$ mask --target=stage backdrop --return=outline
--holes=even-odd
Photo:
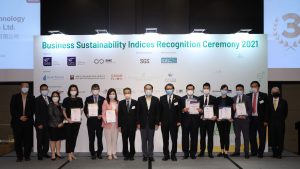
[[[154,85],[154,96],[159,97],[164,94],[164,87],[166,83],[173,83],[175,86],[175,93],[181,96],[185,95],[185,88],[187,84],[191,83],[196,86],[196,95],[201,95],[202,84],[209,81],[213,90],[212,94],[216,96],[220,95],[219,89],[222,84],[228,84],[229,88],[233,90],[231,96],[235,95],[235,85],[241,83],[245,85],[245,92],[251,91],[249,85],[251,81],[256,80],[260,82],[262,91],[267,93],[267,43],[265,35],[242,34],[216,35],[200,34],[165,35],[157,34],[126,35],[121,35],[99,34],[101,35],[79,36],[59,35],[41,36],[35,37],[34,54],[34,92],[37,97],[39,94],[39,86],[44,83],[49,85],[50,92],[57,90],[62,91],[62,99],[66,97],[69,84],[77,84],[79,88],[79,95],[84,101],[86,97],[91,94],[90,90],[92,83],[98,83],[101,87],[101,95],[105,97],[106,93],[109,88],[116,88],[119,99],[123,99],[122,90],[125,86],[133,89],[133,98],[135,99],[144,94],[143,87],[147,82]],[[76,148],[76,151],[83,152],[88,152],[88,137],[85,117],[83,117]],[[155,132],[155,152],[162,152],[162,136],[160,128]],[[140,131],[137,129],[136,142],[136,146],[137,152],[141,151],[141,146]],[[217,152],[219,145],[219,138],[217,129],[216,127],[214,140],[215,150]],[[122,151],[122,147],[121,134],[119,134],[118,143],[118,152]],[[179,151],[181,151],[181,129],[179,129],[178,144]],[[231,145],[234,146],[234,134],[231,130]],[[106,151],[105,141],[103,136],[104,151]],[[62,149],[64,152],[64,143]]]

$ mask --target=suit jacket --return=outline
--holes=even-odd
[[[92,95],[87,97],[86,97],[84,105],[84,113],[87,118],[88,112],[88,104],[93,104],[94,102],[94,96]],[[102,105],[105,99],[105,98],[99,95],[98,98],[98,115],[102,115]],[[92,117],[88,118],[88,121],[94,119],[99,119],[96,117]]]
[[[49,123],[48,122],[49,120],[48,105],[45,100],[43,96],[41,95],[35,98],[35,124],[36,126],[43,125],[45,127],[47,127]],[[51,103],[51,97],[47,96],[49,103]]]
[[[248,113],[247,119],[251,116],[252,112],[252,102],[248,96],[244,94],[242,96],[242,102],[246,103],[245,104],[247,115]],[[233,102],[236,103],[237,99],[237,96],[234,96],[233,98]],[[236,111],[233,112],[236,113]]]
[[[186,101],[188,98],[188,96],[186,95],[181,98],[182,113],[181,120],[183,120],[183,119],[191,116],[195,117],[199,119],[199,115],[201,114],[191,114],[183,112],[183,109],[186,108]],[[192,95],[193,99],[198,100],[200,104],[199,108],[201,108],[201,103],[199,99],[200,98],[194,95],[193,96]]]
[[[258,94],[257,107],[258,119],[262,122],[267,122],[268,120],[268,97],[266,93],[259,92]],[[252,98],[253,94],[251,93],[250,93],[246,95],[250,97],[251,102],[252,104]]]
[[[26,101],[25,110],[24,114],[26,115],[28,119],[26,122],[22,122],[20,119],[20,118],[23,114],[23,105],[21,93],[19,93],[14,95],[13,95],[10,102],[11,123],[11,127],[15,127],[17,125],[21,125],[26,124],[33,125],[34,121],[33,117],[35,110],[35,97],[32,95],[28,94],[27,97]]]
[[[217,98],[215,96],[209,95],[209,99],[208,104],[209,105],[213,106],[214,111],[214,115],[217,116],[218,114]],[[201,109],[205,110],[204,109],[204,97],[206,96],[202,95],[199,97],[199,98],[201,105],[200,103],[201,107],[200,105]],[[202,115],[202,119],[204,116],[205,115]]]
[[[181,97],[177,95],[173,94],[172,102],[170,108],[169,105],[169,101],[167,95],[164,95],[160,97],[160,121],[162,126],[166,125],[173,126],[177,126],[177,123],[181,123],[181,113],[182,115]]]
[[[137,119],[137,101],[133,99],[131,99],[130,104],[130,108],[128,112],[127,108],[126,101],[125,99],[119,102],[118,113],[118,126],[122,128],[128,128],[136,129]]]
[[[268,111],[269,115],[269,121],[268,121],[270,125],[283,125],[285,124],[285,120],[288,114],[288,104],[286,100],[280,97],[278,103],[278,105],[276,111],[274,108],[273,101],[273,97],[269,97]]]
[[[150,105],[150,109],[148,110],[146,99],[146,97],[144,96],[142,96],[138,98],[137,113],[137,124],[140,124],[140,126],[142,129],[146,128],[146,125],[148,122],[150,130],[151,129],[155,129],[155,125],[159,125],[160,110],[159,105],[159,100],[157,97],[153,96],[152,96]]]
[[[48,106],[49,119],[48,123],[50,127],[57,128],[60,123],[61,125],[62,121],[63,123],[64,117],[61,105],[57,106],[53,103],[50,103]]]
[[[228,96],[226,96],[225,101],[225,106],[227,107],[231,107],[231,116],[233,120],[234,117],[233,104],[234,102],[232,98]],[[223,107],[219,104],[221,104],[223,98],[221,97],[223,96],[221,96],[217,98],[217,107],[219,108]],[[219,113],[217,113],[217,117],[219,118]],[[218,109],[217,111],[219,111]]]

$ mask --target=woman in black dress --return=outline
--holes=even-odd
[[[51,149],[52,154],[52,158],[50,159],[54,160],[57,158],[55,157],[62,158],[60,153],[61,141],[63,138],[64,133],[63,132],[63,122],[64,118],[62,110],[62,108],[59,102],[60,100],[60,96],[59,92],[55,91],[54,91],[51,96],[52,100],[48,107],[49,111],[49,133]]]

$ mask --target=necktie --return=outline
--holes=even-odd
[[[278,100],[276,99],[275,98],[273,103],[274,107],[275,112],[276,111],[278,106]]]
[[[203,104],[207,105],[208,104],[207,101],[207,97],[209,96],[205,96],[205,103]]]
[[[130,108],[130,105],[128,99],[126,102],[127,111],[129,112]]]
[[[252,109],[253,107],[253,113],[256,113],[257,109],[256,111],[257,106],[255,105],[257,105],[256,100],[256,93],[254,93],[253,96]]]
[[[98,102],[97,97],[98,96],[94,96],[94,103],[97,103]]]
[[[242,103],[242,96],[239,96],[239,103]]]
[[[45,96],[44,99],[47,105],[49,104],[49,102],[47,96]]]
[[[169,108],[171,108],[172,101],[171,100],[171,96],[169,96],[169,103],[168,101],[169,105]]]

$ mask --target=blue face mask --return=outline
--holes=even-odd
[[[236,93],[238,96],[243,95],[243,92],[241,91],[236,91]]]
[[[173,90],[166,90],[166,94],[168,95],[172,95],[173,94]]]

